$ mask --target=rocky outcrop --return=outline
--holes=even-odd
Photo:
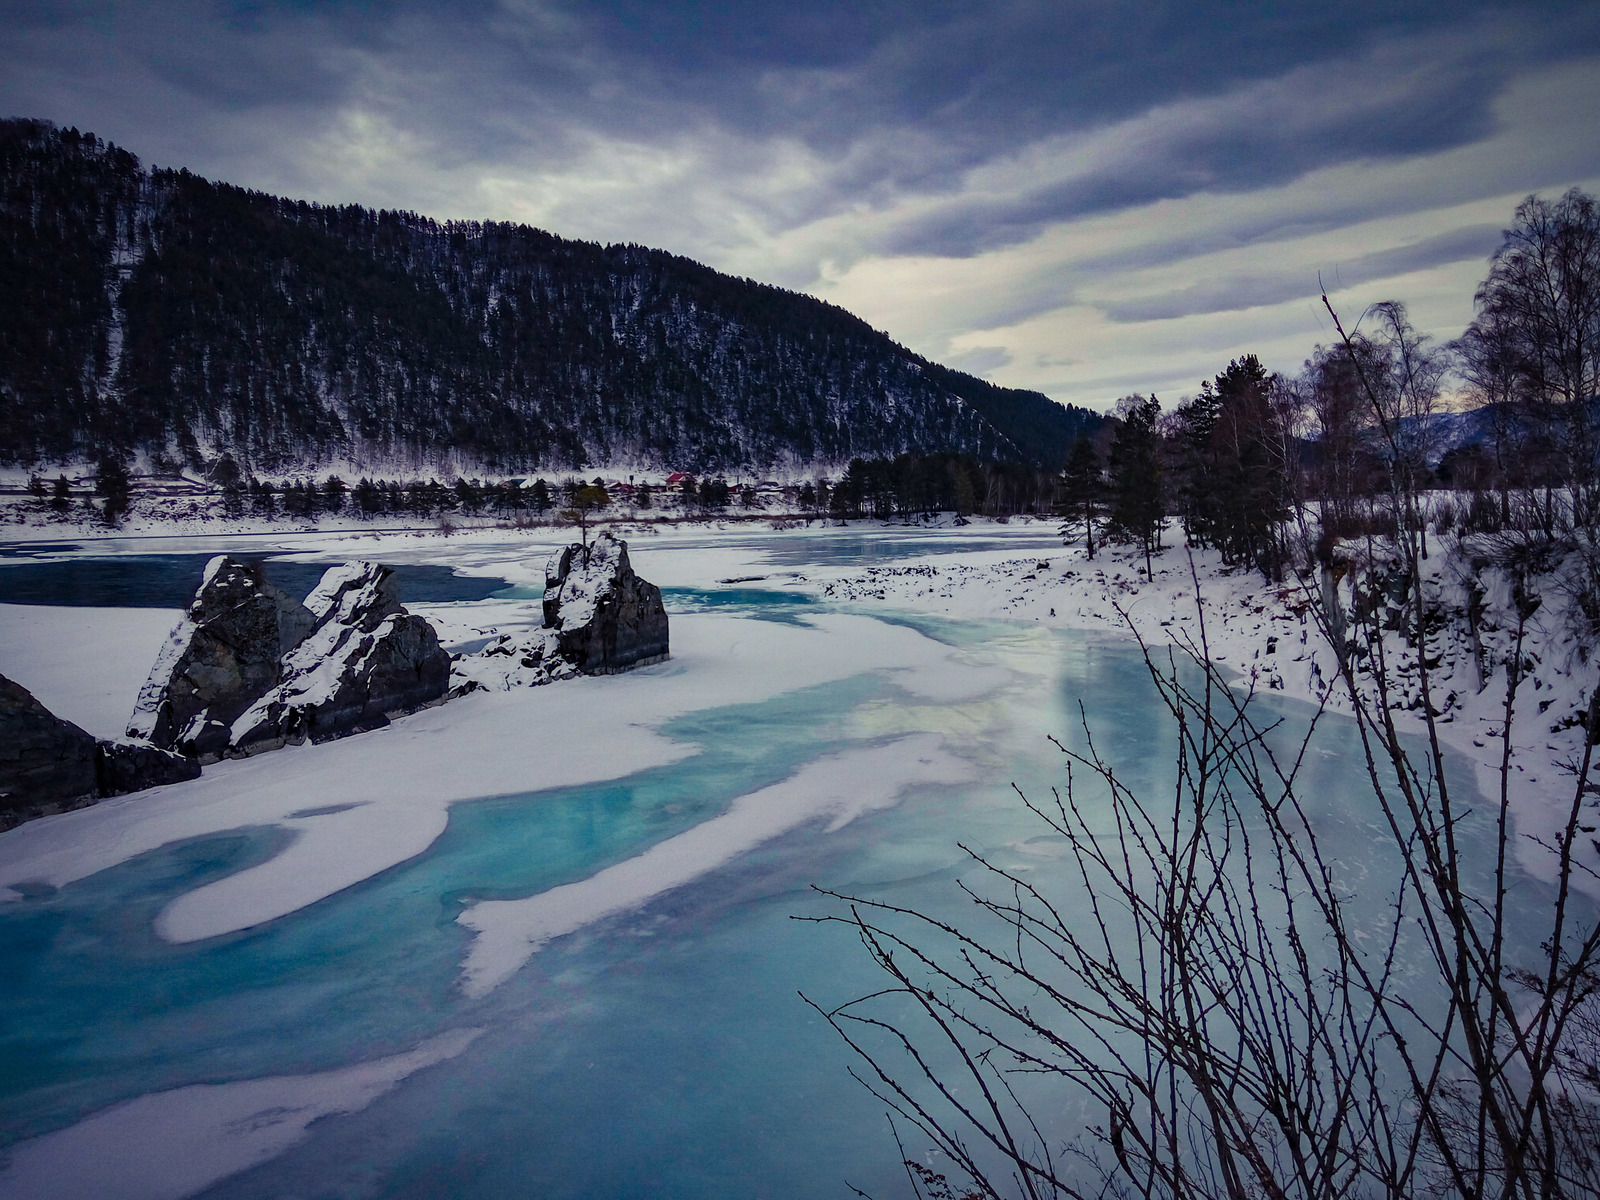
[[[201,768],[195,760],[143,743],[124,741],[99,741],[76,725],[54,715],[22,686],[0,675],[0,830],[31,818],[87,805],[98,799],[197,777]]]
[[[99,797],[111,797],[196,778],[202,773],[199,760],[148,743],[125,739],[114,740],[102,740],[98,743],[96,761],[96,784]]]
[[[320,741],[387,724],[392,717],[443,701],[449,689],[450,660],[430,623],[400,606],[391,569],[363,561],[330,569],[306,601],[315,628],[283,656],[279,681],[234,720],[229,737],[229,755],[248,755],[307,740]]]
[[[260,566],[220,556],[209,562],[194,600],[164,646],[142,690],[127,730],[129,736],[206,761],[216,761],[228,750],[231,728],[240,715],[282,680],[282,658],[302,642],[317,623],[312,611],[269,583]]]
[[[665,660],[669,654],[668,621],[659,588],[633,574],[625,543],[603,531],[587,546],[574,543],[552,556],[547,565],[543,615],[545,627],[517,637],[502,634],[475,655],[460,656],[454,664],[452,694],[459,695],[480,689],[505,690],[520,686],[536,686],[588,674],[609,674]]]
[[[96,767],[97,742],[89,733],[49,712],[26,688],[0,675],[0,828],[6,828],[30,817],[92,803],[97,796]]]
[[[603,531],[588,545],[573,544],[552,557],[546,571],[546,591],[543,603],[546,629],[555,630],[557,654],[585,674],[611,673],[665,658],[669,651],[668,623],[659,588],[639,578],[631,568],[626,543]]]

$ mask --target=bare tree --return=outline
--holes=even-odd
[[[883,991],[820,1011],[861,1056],[863,1082],[942,1151],[980,1196],[1311,1198],[1445,1196],[1502,1200],[1591,1196],[1600,1192],[1594,1133],[1600,1122],[1600,928],[1577,883],[1600,883],[1584,854],[1593,819],[1593,748],[1600,739],[1600,691],[1591,695],[1569,800],[1553,838],[1539,845],[1554,884],[1548,907],[1514,904],[1511,746],[1522,680],[1524,628],[1540,600],[1520,583],[1504,693],[1499,791],[1479,813],[1446,771],[1429,662],[1430,604],[1420,542],[1402,524],[1350,569],[1348,612],[1307,585],[1311,611],[1339,652],[1340,688],[1353,714],[1382,857],[1372,877],[1394,881],[1380,905],[1357,893],[1311,812],[1301,775],[1316,723],[1294,740],[1210,665],[1201,608],[1199,641],[1162,653],[1144,647],[1151,679],[1169,715],[1176,771],[1169,797],[1138,794],[1099,750],[1085,713],[1083,749],[1067,750],[1066,786],[1047,803],[1023,802],[1069,845],[1073,887],[1057,893],[970,850],[978,881],[961,884],[970,917],[957,921],[874,898],[837,895],[839,913],[888,977]],[[1387,313],[1386,375],[1361,368],[1355,375],[1380,428],[1407,415],[1404,312]],[[1391,429],[1388,474],[1398,515],[1416,511],[1416,480]],[[1397,712],[1418,712],[1421,737],[1408,738]],[[1352,363],[1366,351],[1338,325]]]
[[[1477,316],[1460,342],[1466,375],[1483,395],[1517,401],[1532,422],[1550,427],[1564,460],[1564,482],[1570,487],[1576,524],[1592,525],[1600,512],[1595,400],[1600,391],[1600,208],[1593,197],[1575,188],[1553,202],[1531,195],[1519,206],[1476,299]]]

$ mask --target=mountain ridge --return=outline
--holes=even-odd
[[[439,222],[416,214],[282,199],[170,169],[145,169],[131,153],[93,136],[31,120],[0,121],[0,461],[23,465],[108,454],[197,466],[225,452],[255,470],[401,461],[505,472],[627,463],[697,470],[802,468],[905,453],[963,453],[977,459],[1059,467],[1073,438],[1103,419],[1036,393],[1002,388],[922,358],[840,307],[634,244],[599,246],[509,222]]]

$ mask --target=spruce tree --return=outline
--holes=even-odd
[[[542,515],[552,507],[552,499],[548,485],[543,478],[536,478],[529,492],[529,503],[537,514]]]
[[[1147,578],[1153,578],[1151,556],[1157,544],[1164,513],[1157,424],[1161,406],[1154,395],[1146,399],[1133,395],[1118,403],[1119,424],[1110,453],[1110,468],[1113,503],[1108,526],[1113,536],[1139,544],[1145,554]]]
[[[1060,484],[1060,513],[1065,519],[1060,531],[1065,545],[1071,528],[1077,521],[1082,520],[1087,558],[1093,559],[1095,552],[1094,521],[1105,494],[1099,457],[1093,443],[1087,436],[1081,435],[1073,443]]]
[[[116,455],[108,453],[101,456],[97,465],[94,491],[104,502],[104,518],[108,524],[115,525],[129,506],[131,485],[127,471],[120,459]]]

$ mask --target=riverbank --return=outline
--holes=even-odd
[[[1152,558],[1153,578],[1145,578],[1143,555],[1125,547],[1103,547],[1091,561],[1078,545],[1048,556],[982,563],[917,562],[842,574],[820,584],[819,595],[844,603],[888,606],[957,617],[1004,617],[1122,637],[1135,636],[1150,646],[1181,645],[1200,653],[1253,691],[1279,694],[1348,715],[1353,707],[1332,645],[1319,623],[1316,584],[1291,577],[1275,585],[1251,568],[1226,566],[1214,550],[1189,550],[1173,528],[1173,544]],[[1584,748],[1583,714],[1596,686],[1600,663],[1584,635],[1587,620],[1559,564],[1525,589],[1541,600],[1522,628],[1520,677],[1512,702],[1507,801],[1516,818],[1524,867],[1534,874],[1547,874],[1549,857],[1543,849],[1566,821]],[[1472,765],[1477,789],[1493,803],[1500,794],[1508,673],[1517,651],[1517,608],[1510,579],[1454,539],[1440,539],[1425,567],[1423,587],[1430,631],[1425,650],[1439,740]],[[1427,737],[1416,650],[1397,629],[1384,633],[1384,653],[1395,677],[1395,715],[1402,732]],[[1354,594],[1356,571],[1349,571],[1337,590],[1344,610],[1371,600]]]

